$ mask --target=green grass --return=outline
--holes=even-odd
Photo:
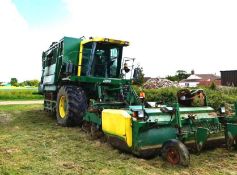
[[[100,174],[111,174],[115,175],[132,174],[136,175],[145,174],[151,175],[160,174],[180,174],[184,175],[193,174],[218,174],[237,174],[237,151],[228,152],[225,148],[220,148],[213,150],[204,152],[199,156],[192,154],[190,167],[186,168],[178,166],[172,166],[165,162],[159,157],[148,160],[138,158],[130,154],[126,154],[116,149],[112,148],[109,144],[101,142],[97,140],[90,140],[89,136],[78,128],[65,128],[57,125],[55,118],[42,110],[42,105],[16,105],[12,106],[0,106],[0,175],[13,175],[18,174],[22,175],[35,174],[53,175],[58,174],[68,175],[81,174],[91,174],[95,175]]]
[[[41,99],[44,97],[41,95],[36,93],[38,92],[37,88],[31,89],[16,89],[12,88],[14,89],[0,89],[0,100],[26,100],[37,99]]]

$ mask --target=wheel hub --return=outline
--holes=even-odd
[[[61,96],[60,98],[59,107],[59,113],[61,118],[65,118],[67,109],[67,104],[66,97],[65,96]]]
[[[180,158],[179,154],[177,150],[173,148],[169,148],[169,149],[167,153],[167,160],[172,164],[178,164],[180,160]]]

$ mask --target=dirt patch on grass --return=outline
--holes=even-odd
[[[43,104],[43,100],[26,100],[24,101],[0,101],[0,105],[12,105],[27,104]]]
[[[82,172],[84,168],[84,167],[72,161],[67,161],[69,162],[64,161],[63,162],[59,162],[58,166],[59,164],[59,168],[60,167],[64,169],[72,169],[77,172]]]
[[[1,123],[5,124],[10,122],[11,120],[12,122],[12,118],[11,114],[3,112],[0,112],[0,125]]]
[[[20,149],[15,147],[13,148],[14,147],[10,148],[0,148],[0,152],[4,153],[11,154],[15,153],[20,152]]]

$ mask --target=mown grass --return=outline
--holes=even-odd
[[[148,160],[138,158],[130,154],[126,154],[116,149],[112,148],[109,144],[96,140],[90,140],[89,136],[78,127],[74,128],[66,128],[58,126],[54,117],[43,111],[41,105],[15,105],[11,107],[7,106],[0,106],[0,174],[7,175],[23,174],[26,175],[43,174],[51,175],[60,174],[64,175],[85,174],[111,174],[115,175],[132,174],[136,175],[145,174],[151,175],[160,174],[175,174],[194,175],[207,174],[211,175],[216,174],[237,174],[237,151],[228,152],[225,148],[220,148],[204,152],[199,156],[191,154],[191,164],[188,168],[177,166],[172,166],[165,162],[159,157]]]
[[[26,100],[37,99],[41,99],[44,97],[41,95],[36,93],[38,92],[37,88],[33,89],[16,89],[12,88],[14,89],[0,89],[0,100]]]

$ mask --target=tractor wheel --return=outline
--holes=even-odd
[[[63,126],[76,126],[81,124],[83,119],[83,116],[86,111],[87,107],[87,102],[86,97],[84,92],[81,88],[74,86],[62,86],[58,92],[57,97],[56,113],[58,125],[59,124]]]
[[[163,159],[174,165],[179,165],[188,166],[190,162],[190,157],[189,152],[185,145],[181,142],[177,140],[173,139],[171,139],[164,143],[161,149],[161,154]]]

